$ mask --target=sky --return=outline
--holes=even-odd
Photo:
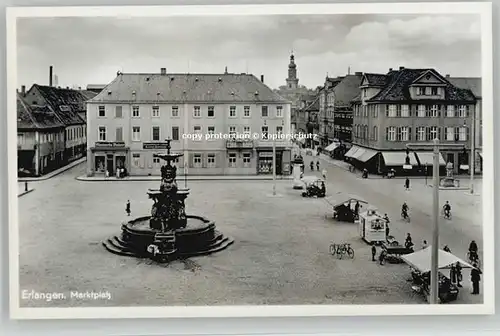
[[[273,88],[284,85],[287,74],[290,52],[294,53],[298,71],[299,84],[312,88],[322,85],[327,74],[331,77],[357,72],[387,73],[388,69],[403,66],[407,68],[434,68],[442,74],[449,74],[454,77],[481,76],[480,19],[478,15],[351,15],[292,15],[217,17],[112,18],[108,17],[52,18],[19,18],[17,24],[18,85],[48,84],[49,66],[53,65],[59,86],[84,87],[88,84],[107,84],[115,78],[117,71],[129,73],[159,73],[162,66],[170,73],[223,73],[226,66],[229,72],[239,73],[248,72],[257,76],[264,75],[266,84]]]

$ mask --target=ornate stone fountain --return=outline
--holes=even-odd
[[[449,162],[446,165],[446,177],[442,178],[440,181],[440,187],[445,188],[455,188],[460,187],[460,182],[459,180],[454,178],[453,173],[453,163]]]
[[[151,216],[137,218],[122,225],[122,233],[120,237],[114,236],[103,242],[104,247],[110,252],[120,255],[149,258],[162,262],[169,261],[178,258],[205,255],[220,251],[231,245],[234,241],[216,230],[215,223],[203,217],[185,214],[185,200],[189,194],[189,189],[179,189],[176,182],[177,169],[171,162],[183,155],[170,152],[170,140],[167,138],[167,153],[153,155],[167,162],[161,168],[161,183],[159,189],[149,189],[147,193],[154,203],[151,210]]]

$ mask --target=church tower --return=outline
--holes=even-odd
[[[288,89],[297,89],[299,80],[297,77],[297,65],[295,64],[293,52],[292,52],[290,56],[290,62],[288,66],[288,77],[286,80]]]

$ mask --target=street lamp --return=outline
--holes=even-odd
[[[474,180],[475,158],[475,126],[476,122],[475,117],[475,108],[473,107],[471,115],[472,115],[471,132],[471,144],[470,165],[470,194],[474,194]]]

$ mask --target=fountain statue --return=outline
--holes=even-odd
[[[442,178],[440,181],[440,187],[445,188],[451,188],[458,187],[460,186],[459,181],[459,180],[454,178],[453,173],[453,163],[449,161],[446,165],[446,177]]]
[[[147,193],[153,203],[150,216],[137,218],[122,225],[122,232],[121,237],[114,236],[103,242],[104,247],[110,252],[121,255],[140,257],[148,257],[158,261],[170,261],[176,258],[184,258],[192,256],[204,255],[220,251],[232,244],[233,240],[223,236],[220,232],[215,229],[215,223],[203,217],[185,214],[185,201],[189,193],[189,189],[179,189],[176,182],[177,168],[171,163],[184,154],[171,153],[170,139],[166,139],[166,145],[167,153],[154,155],[154,157],[159,158],[167,163],[161,167],[161,181],[159,189],[149,189]]]

